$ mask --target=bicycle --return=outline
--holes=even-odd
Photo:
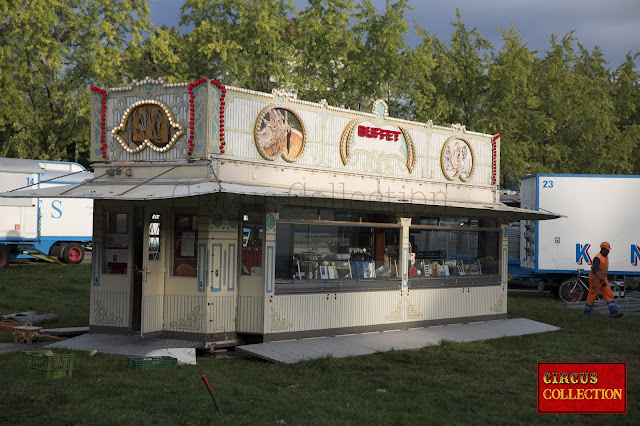
[[[563,282],[559,288],[559,296],[565,303],[582,301],[586,301],[589,291],[588,276],[581,275],[582,269],[578,269],[573,277]],[[614,299],[619,299],[622,294],[621,287],[618,282],[614,280],[610,280],[609,284],[614,295]],[[602,295],[599,291],[596,299],[598,300],[602,299]]]

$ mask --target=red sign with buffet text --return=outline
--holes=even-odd
[[[584,414],[627,414],[627,362],[566,363],[554,362],[547,363],[539,362],[537,366],[537,413],[542,414],[559,414],[563,413]]]

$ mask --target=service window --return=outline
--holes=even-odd
[[[415,219],[410,229],[410,243],[412,255],[408,261],[408,277],[410,281],[410,286],[428,284],[430,278],[437,285],[449,284],[454,285],[465,285],[466,281],[481,284],[493,283],[497,284],[501,281],[495,278],[499,273],[499,259],[500,237],[499,229],[494,222],[461,217],[457,218],[440,218],[435,222],[430,218],[423,218]]]
[[[123,213],[111,212],[106,214],[106,231],[107,233],[105,254],[106,258],[104,272],[111,274],[127,274],[129,249],[128,238],[128,213]]]
[[[195,214],[176,214],[174,218],[173,265],[173,276],[197,277],[197,249],[196,249],[198,234],[198,216]]]
[[[283,222],[278,223],[277,234],[276,280],[362,280],[399,278],[398,261],[400,230],[396,228],[357,226],[347,226],[324,224],[296,224]]]

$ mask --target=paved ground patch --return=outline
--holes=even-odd
[[[315,338],[265,343],[239,346],[236,350],[248,353],[263,359],[275,362],[294,363],[299,361],[330,356],[337,358],[372,354],[378,352],[393,350],[416,349],[427,346],[437,345],[443,340],[449,340],[459,342],[466,342],[537,333],[559,330],[558,327],[523,318],[512,319],[411,329],[341,336]]]

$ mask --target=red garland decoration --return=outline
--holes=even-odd
[[[101,122],[100,126],[101,130],[101,134],[100,138],[101,144],[101,150],[103,159],[107,159],[106,147],[107,145],[105,141],[105,118],[106,104],[107,94],[105,89],[102,89],[95,86],[90,86],[90,89],[99,93],[102,94],[101,103]]]
[[[225,153],[225,147],[224,130],[225,102],[226,90],[225,86],[215,80],[211,80],[211,84],[215,85],[219,89],[221,90],[220,103],[220,122],[219,126],[220,132],[220,145],[219,147],[221,155]]]
[[[190,117],[189,124],[189,136],[188,141],[189,145],[188,152],[188,156],[191,157],[193,150],[194,145],[193,141],[194,135],[194,110],[195,112],[194,103],[194,99],[193,88],[194,88],[203,83],[206,82],[206,78],[202,78],[190,84],[188,89],[190,100],[189,98],[189,103],[190,109],[189,107],[190,114],[189,112]]]
[[[501,137],[501,134],[496,134],[492,139],[492,184],[496,185],[497,163],[497,139]]]

